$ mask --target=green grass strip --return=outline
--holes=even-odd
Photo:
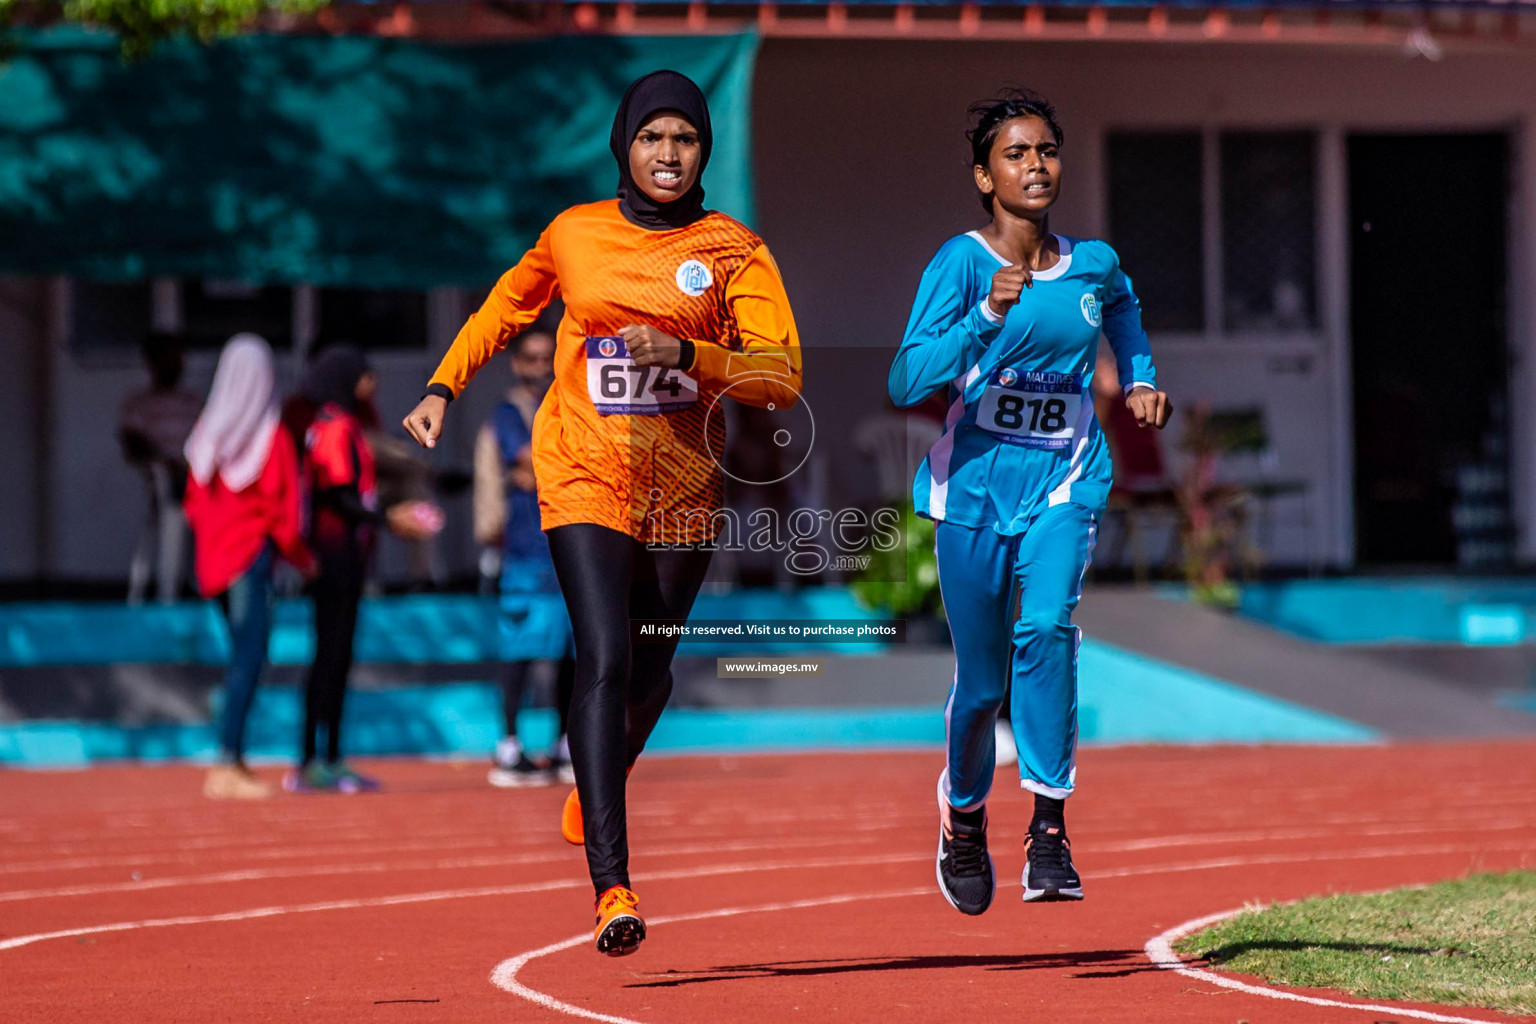
[[[1428,886],[1369,895],[1344,894],[1248,911],[1181,940],[1176,947],[1181,954],[1207,960],[1210,966],[1288,986],[1332,988],[1366,998],[1492,1008],[1512,1014],[1536,1014],[1536,870],[1480,875]]]

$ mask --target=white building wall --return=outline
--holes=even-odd
[[[1235,479],[1307,480],[1310,510],[1291,498],[1278,501],[1270,562],[1297,566],[1310,561],[1304,520],[1310,511],[1316,551],[1325,563],[1348,566],[1353,560],[1347,193],[1343,140],[1352,132],[1508,131],[1513,144],[1509,344],[1516,372],[1512,381],[1514,500],[1523,558],[1536,554],[1536,298],[1535,169],[1522,156],[1526,126],[1536,114],[1536,61],[1527,50],[1448,46],[1437,63],[1389,49],[1354,47],[1055,43],[766,41],[758,68],[755,129],[760,225],[784,270],[803,334],[811,343],[893,345],[899,339],[921,268],[945,237],[983,223],[970,183],[964,129],[966,105],[1009,83],[1035,88],[1056,102],[1066,131],[1064,195],[1051,220],[1055,231],[1096,236],[1107,230],[1104,137],[1115,129],[1305,129],[1319,132],[1318,203],[1319,329],[1305,335],[1276,338],[1228,336],[1222,333],[1152,337],[1163,380],[1179,406],[1205,399],[1223,408],[1262,404],[1275,444],[1269,466],[1231,466]],[[1455,256],[1425,251],[1426,284],[1437,260]]]
[[[49,443],[44,455],[49,483],[39,513],[47,518],[45,578],[95,582],[127,578],[130,557],[147,514],[148,498],[143,480],[122,458],[116,435],[122,402],[149,383],[136,338],[127,339],[121,348],[78,352],[70,343],[72,329],[69,281],[55,280],[49,285],[50,325],[45,353],[50,377],[50,400],[44,421]],[[207,394],[216,357],[213,353],[188,352],[183,387],[198,394]]]

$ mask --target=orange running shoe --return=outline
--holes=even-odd
[[[614,886],[604,891],[595,903],[597,913],[595,935],[597,951],[613,957],[628,955],[636,951],[646,935],[645,923],[638,913],[638,899],[633,892],[622,886]]]
[[[584,845],[584,828],[578,790],[573,788],[566,799],[563,808],[561,820],[561,834],[566,841],[575,845]]]

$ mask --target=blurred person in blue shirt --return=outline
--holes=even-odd
[[[514,383],[478,434],[474,458],[474,512],[476,541],[500,548],[498,646],[505,673],[503,679],[504,737],[498,742],[488,780],[498,788],[549,784],[556,778],[574,784],[565,732],[574,672],[571,624],[554,571],[548,541],[541,527],[531,450],[533,417],[554,379],[554,332],[537,324],[509,344]],[[530,696],[536,667],[554,668],[560,724],[555,748],[546,761],[534,761],[519,738],[518,714]]]

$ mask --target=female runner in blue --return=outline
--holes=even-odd
[[[1060,194],[1062,132],[1051,103],[1033,92],[1012,91],[972,107],[973,178],[991,223],[947,240],[926,269],[888,382],[890,397],[901,408],[916,405],[946,387],[951,401],[943,434],[917,471],[913,500],[918,513],[935,521],[940,584],[956,652],[956,672],[946,709],[947,765],[937,784],[941,827],[936,873],[942,893],[961,913],[980,914],[991,904],[996,879],[986,840],[986,809],[995,763],[994,723],[1008,682],[1012,682],[1011,714],[1022,786],[1035,795],[1023,877],[1024,901],[1082,899],[1082,883],[1071,861],[1063,807],[1075,784],[1078,628],[1070,625],[1113,478],[1108,448],[1094,415],[1090,386],[1101,332],[1109,339],[1128,406],[1141,426],[1164,427],[1172,405],[1159,390],[1136,295],[1109,244],[1052,234],[1048,214]]]

